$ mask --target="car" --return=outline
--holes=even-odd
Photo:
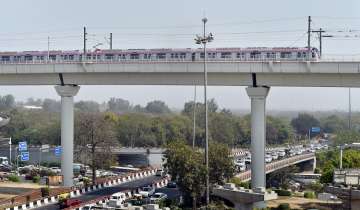
[[[277,160],[278,158],[277,152],[273,152],[271,155],[271,156],[273,160]]]
[[[50,171],[56,174],[60,174],[61,173],[61,169],[58,167],[50,167]]]
[[[162,200],[165,200],[167,197],[168,196],[164,193],[156,193],[152,195],[150,199],[150,203],[156,203]]]
[[[167,188],[176,188],[177,186],[176,182],[172,181],[167,183]]]
[[[160,169],[157,170],[155,175],[158,176],[164,176],[165,174],[164,170]]]
[[[280,158],[282,158],[286,156],[286,152],[283,150],[279,150],[277,153]]]
[[[246,165],[235,165],[235,167],[238,172],[242,172],[246,170]]]
[[[155,189],[153,187],[147,186],[140,189],[142,190],[138,191],[140,192],[138,193],[144,197],[148,197],[152,196],[155,192]]]
[[[245,159],[245,163],[247,164],[251,164],[251,156],[247,156]]]
[[[111,195],[108,202],[107,203],[108,206],[111,207],[115,207],[113,208],[121,206],[125,203],[126,198],[126,194],[122,192],[117,192],[119,193],[115,193]]]
[[[272,159],[271,155],[266,155],[265,157],[265,161],[266,163],[270,163],[272,160]]]
[[[82,210],[92,210],[96,209],[95,205],[93,204],[89,204],[87,205],[83,207],[82,206]]]
[[[60,203],[59,201],[59,205],[60,209],[63,209],[71,207],[78,205],[82,203],[82,201],[78,199],[66,199],[62,200]]]

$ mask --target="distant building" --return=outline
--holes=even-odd
[[[336,184],[356,185],[359,185],[360,183],[360,169],[338,169],[334,170],[333,182]]]

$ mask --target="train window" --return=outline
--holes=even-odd
[[[25,55],[24,58],[25,61],[32,61],[33,60],[33,56],[31,55]]]
[[[37,56],[36,59],[39,60],[44,60],[44,56]]]
[[[302,57],[302,53],[300,52],[298,52],[297,55],[298,58],[301,58]]]
[[[180,58],[186,58],[186,53],[180,53]]]
[[[52,60],[56,60],[56,55],[49,55],[49,59]]]
[[[208,58],[212,58],[212,59],[216,57],[216,53],[208,53]]]
[[[200,53],[200,58],[204,58],[204,53]]]
[[[250,53],[250,58],[254,58],[252,59],[256,58],[254,59],[258,58],[261,58],[261,52],[257,51],[254,51]]]
[[[74,55],[69,55],[68,59],[69,57],[69,60],[74,60]]]
[[[139,59],[139,54],[135,53],[131,53],[133,54],[130,54],[130,59]]]
[[[150,59],[151,58],[151,54],[144,54],[143,58],[144,56],[144,59]]]
[[[14,56],[14,61],[20,61],[21,60],[21,56]]]
[[[166,54],[164,53],[157,53],[156,56],[157,59],[165,59],[166,58]]]
[[[91,60],[92,59],[92,55],[91,54],[87,54],[86,57],[87,60]]]
[[[114,57],[114,55],[112,54],[105,54],[105,58],[109,60],[112,60]]]
[[[280,57],[283,58],[291,58],[292,53],[290,52],[281,52]]]
[[[231,58],[231,52],[222,52],[221,54],[221,58]]]
[[[10,56],[2,56],[1,61],[10,61]]]
[[[267,52],[266,55],[267,58],[275,58],[276,56],[275,52]]]

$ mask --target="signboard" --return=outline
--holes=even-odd
[[[55,156],[61,156],[62,151],[62,147],[61,146],[57,146],[56,148],[55,146],[54,154],[55,152]]]
[[[21,161],[29,161],[29,152],[21,152],[20,157],[21,157]]]
[[[311,132],[318,133],[320,132],[320,127],[312,127],[311,130]]]
[[[20,143],[19,141],[18,146],[19,151],[27,151],[27,142],[25,141],[21,142]]]
[[[50,146],[47,144],[43,144],[45,145],[41,145],[41,151],[44,152],[49,152],[49,150]]]

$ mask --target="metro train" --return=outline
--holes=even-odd
[[[234,60],[243,61],[255,61],[272,60],[276,61],[287,60],[291,61],[306,60],[315,61],[319,59],[319,53],[317,48],[311,48],[310,57],[308,60],[308,49],[305,47],[302,48],[296,47],[273,48],[259,47],[253,48],[211,48],[207,49],[207,59],[210,61]],[[116,49],[112,50],[98,49],[86,53],[86,61],[120,61],[135,61],[140,60],[147,61],[195,61],[202,60],[204,56],[203,49],[197,49],[185,48],[183,49],[134,49],[120,50]],[[76,62],[85,60],[83,59],[84,53],[79,50],[74,50],[70,51],[33,51],[11,52],[0,52],[0,62],[10,63],[33,62],[47,61],[56,62]]]

